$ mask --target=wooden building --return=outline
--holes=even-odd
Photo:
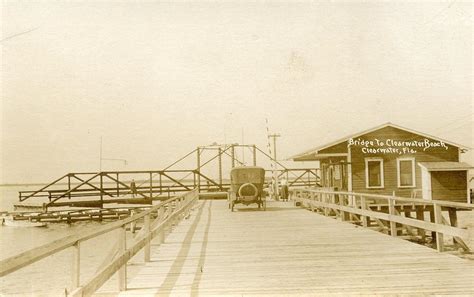
[[[293,161],[320,161],[322,186],[339,190],[410,197],[438,200],[446,200],[464,202],[470,202],[468,184],[468,170],[473,167],[460,161],[460,155],[468,149],[464,146],[390,123],[387,123],[368,130],[348,136],[328,144],[315,148],[292,157]]]

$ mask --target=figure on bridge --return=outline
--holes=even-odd
[[[135,181],[133,178],[132,181],[130,185],[131,193],[133,198],[135,198],[136,193],[137,195],[137,190]]]
[[[287,201],[288,199],[288,186],[286,178],[283,177],[280,182],[281,188],[281,197],[283,201]]]

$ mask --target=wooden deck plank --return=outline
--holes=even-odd
[[[128,290],[118,295],[123,296],[260,296],[265,295],[294,296],[370,294],[374,295],[401,294],[427,295],[438,294],[461,294],[474,295],[474,264],[470,261],[367,229],[322,216],[293,206],[289,203],[279,202],[270,202],[266,212],[244,207],[240,211],[229,212],[226,201],[202,201],[199,210],[194,211],[191,217],[177,226],[162,245],[152,245],[151,262],[147,263],[128,283]]]

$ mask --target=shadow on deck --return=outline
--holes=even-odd
[[[160,246],[152,245],[151,262],[145,264],[128,280],[127,291],[107,293],[104,287],[96,296],[188,296],[207,295],[222,296],[262,295],[283,296],[305,295],[392,294],[474,294],[474,285],[470,277],[474,272],[474,263],[469,261],[394,237],[386,235],[345,222],[339,221],[294,207],[291,202],[270,202],[266,211],[243,207],[232,213],[228,208],[227,201],[199,201],[199,205],[188,219],[180,223]]]

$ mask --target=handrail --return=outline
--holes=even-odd
[[[464,209],[474,209],[474,204],[465,203],[461,202],[451,202],[440,200],[428,200],[416,198],[410,198],[394,196],[375,194],[354,192],[340,191],[332,191],[320,189],[292,189],[295,190],[304,190],[308,192],[312,192],[316,193],[319,192],[327,194],[339,194],[356,196],[362,196],[371,198],[386,199],[397,201],[400,201],[412,203],[421,203],[434,205],[434,204],[442,206],[449,207]]]
[[[290,190],[290,199],[305,204],[312,209],[310,210],[319,209],[327,216],[334,214],[343,221],[349,220],[360,224],[368,228],[370,220],[374,220],[383,231],[389,230],[392,236],[398,236],[397,224],[402,224],[409,234],[415,234],[414,230],[418,230],[415,235],[420,235],[424,238],[426,230],[433,232],[437,248],[440,252],[444,250],[443,235],[448,235],[453,237],[455,242],[459,244],[464,250],[470,250],[464,240],[469,238],[469,231],[463,228],[457,227],[455,210],[474,210],[474,205],[456,202],[450,202],[435,200],[428,200],[364,193],[334,191],[319,189],[309,189],[295,188]],[[376,204],[379,211],[374,211],[367,198],[382,199],[387,201],[385,210],[378,208],[384,205]],[[414,206],[408,211],[416,210],[416,219],[409,216],[400,215],[408,210],[404,207],[402,212],[397,210],[397,205],[401,207],[408,204]],[[450,224],[443,216],[442,211],[442,207],[446,207],[450,214]],[[430,212],[430,221],[424,221],[424,215],[425,210]],[[385,225],[382,221],[389,221],[389,227]],[[424,206],[431,206],[431,208],[426,210]],[[451,218],[453,214],[453,221]]]
[[[182,195],[169,199],[131,217],[118,221],[107,224],[94,230],[79,234],[70,235],[27,251],[0,261],[0,277],[7,275],[21,268],[36,262],[42,259],[72,246],[77,246],[82,242],[106,233],[123,227],[128,224],[133,223],[140,219],[145,218],[145,224],[153,212],[159,212],[166,207],[172,207],[173,204],[183,202],[180,208],[176,209],[166,218],[162,217],[157,218],[162,221],[158,226],[154,228],[155,233],[158,228],[161,228],[172,220],[178,215],[188,208],[198,199],[197,191],[196,189]],[[150,239],[154,237],[149,234],[146,238]]]

